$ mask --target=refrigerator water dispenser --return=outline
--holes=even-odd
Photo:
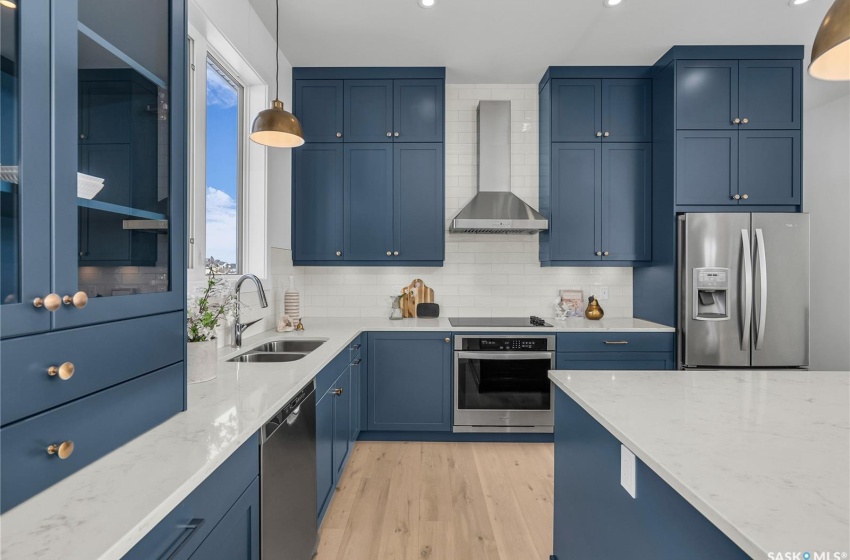
[[[729,316],[727,304],[728,297],[730,269],[726,268],[695,268],[693,272],[694,276],[694,289],[693,316],[694,320],[715,321],[729,320]]]

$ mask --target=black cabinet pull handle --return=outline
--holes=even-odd
[[[204,518],[192,518],[187,524],[177,526],[183,530],[181,534],[160,558],[160,560],[164,559],[171,560],[177,557],[178,553],[183,549],[196,530],[203,526],[204,522]],[[174,549],[170,553],[167,551]]]

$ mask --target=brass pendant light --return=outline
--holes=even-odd
[[[303,133],[301,125],[297,118],[291,113],[284,110],[283,104],[279,99],[279,0],[276,0],[276,49],[275,53],[276,61],[275,84],[276,94],[270,109],[265,109],[258,114],[253,123],[250,139],[256,143],[271,147],[292,148],[304,145]]]
[[[813,45],[809,70],[810,75],[818,79],[835,81],[844,80],[850,80],[850,0],[835,0],[820,26]]]

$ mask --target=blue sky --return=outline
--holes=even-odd
[[[237,246],[237,202],[238,142],[239,136],[243,131],[238,130],[239,117],[238,96],[236,89],[221,77],[209,63],[207,71],[206,143],[206,255],[227,262],[236,262]]]

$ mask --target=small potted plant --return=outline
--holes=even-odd
[[[189,298],[187,307],[188,357],[188,375],[190,384],[214,379],[216,375],[216,356],[217,352],[216,329],[223,320],[234,311],[237,304],[235,296],[227,283],[216,276],[214,271],[210,268],[205,287]]]

